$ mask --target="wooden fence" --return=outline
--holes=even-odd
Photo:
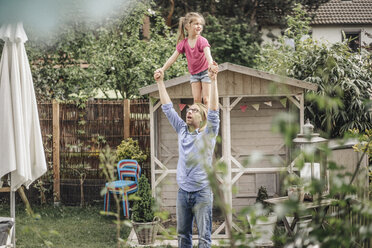
[[[351,211],[353,204],[372,200],[369,197],[369,159],[367,155],[361,160],[361,153],[354,152],[353,146],[358,142],[355,140],[351,140],[343,144],[339,144],[336,140],[330,142],[329,146],[332,150],[331,156],[326,159],[334,162],[343,169],[336,170],[330,172],[331,179],[338,174],[345,175],[344,178],[348,183],[351,178],[351,175],[356,171],[358,162],[361,162],[358,172],[352,184],[357,187],[356,196],[358,197],[351,202],[349,206],[331,207],[330,214],[342,219],[346,225],[351,226],[358,229],[362,226],[366,228],[370,227],[372,223],[372,219],[359,211]],[[353,233],[355,240],[355,247],[360,247],[367,248],[372,246],[372,237],[365,240],[361,240],[356,229]],[[339,212],[343,212],[344,210],[347,214],[340,215]],[[331,180],[331,188],[333,184]]]
[[[71,200],[71,194],[75,194],[76,188],[74,185],[80,187],[78,181],[83,174],[86,178],[83,186],[97,187],[96,191],[92,196],[92,191],[87,189],[86,201],[95,200],[100,197],[99,193],[106,180],[99,166],[99,152],[107,145],[114,149],[119,145],[124,138],[131,137],[139,142],[140,147],[147,152],[149,151],[150,136],[149,123],[149,105],[147,100],[116,100],[112,101],[104,100],[92,100],[82,104],[49,102],[38,104],[40,123],[48,168],[48,172],[44,175],[42,179],[44,183],[52,188],[51,181],[53,184],[53,191],[54,199],[57,203],[61,200],[65,203],[73,204],[77,201],[80,204],[80,197],[78,196]],[[145,175],[149,177],[150,173],[149,160],[141,166]]]

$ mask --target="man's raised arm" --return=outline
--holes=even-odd
[[[168,94],[163,80],[164,78],[164,72],[162,71],[158,71],[154,73],[154,78],[157,83],[159,92],[160,100],[163,105],[166,104],[171,103],[171,100]]]
[[[208,74],[211,80],[211,89],[209,103],[209,109],[212,110],[218,110],[219,106],[219,97],[217,85],[217,72],[212,71],[214,70],[209,69],[208,72]],[[216,62],[212,62],[216,65],[217,65]]]
[[[170,98],[168,94],[163,80],[164,76],[164,72],[160,70],[154,73],[154,79],[156,80],[158,87],[159,92],[160,100],[162,104],[162,108],[164,113],[168,119],[170,123],[177,133],[179,133],[186,124],[180,117],[174,109]]]

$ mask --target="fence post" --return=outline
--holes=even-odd
[[[60,131],[59,110],[59,103],[55,100],[53,100],[53,174],[54,182],[53,186],[54,204],[59,206],[60,202]]]
[[[130,100],[128,99],[124,99],[124,122],[123,120],[124,128],[124,139],[129,138],[130,136]]]

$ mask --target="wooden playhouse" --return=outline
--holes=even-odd
[[[301,129],[304,122],[304,90],[316,90],[317,86],[313,84],[291,78],[284,77],[229,63],[219,65],[218,84],[220,103],[220,116],[221,120],[220,133],[222,139],[221,144],[216,146],[216,158],[221,159],[226,163],[228,170],[227,177],[219,179],[230,189],[236,188],[233,193],[231,189],[228,197],[229,203],[233,209],[237,210],[254,203],[258,187],[265,186],[268,190],[270,196],[280,193],[280,181],[279,172],[287,169],[290,163],[289,152],[281,135],[272,132],[272,122],[275,116],[282,112],[293,111],[297,113]],[[140,89],[141,96],[148,94],[152,99],[150,103],[151,170],[151,180],[153,193],[161,202],[163,208],[171,213],[175,213],[178,187],[176,181],[176,169],[178,157],[177,136],[161,110],[157,85],[155,84]],[[165,82],[170,97],[177,112],[184,118],[186,108],[182,111],[185,105],[192,104],[192,94],[188,74]],[[250,164],[250,166],[244,166],[244,161],[256,151],[260,151],[266,158],[258,164]],[[226,227],[224,222],[213,232],[214,238]],[[280,165],[271,163],[272,158],[281,161]]]

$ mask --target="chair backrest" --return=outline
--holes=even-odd
[[[117,165],[117,168],[119,180],[123,180],[126,178],[130,177],[134,179],[134,181],[138,182],[138,180],[141,174],[141,167],[139,166],[137,161],[135,160],[124,159],[124,160],[119,161]]]

